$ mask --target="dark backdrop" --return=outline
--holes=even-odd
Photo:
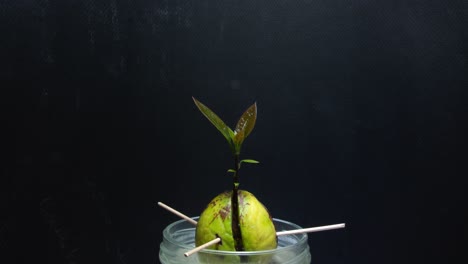
[[[194,106],[191,97],[196,97],[210,107],[232,126],[243,111],[255,101],[259,105],[257,126],[244,144],[242,157],[258,159],[262,163],[243,167],[241,187],[251,191],[267,206],[274,217],[288,220],[305,227],[346,222],[346,229],[316,233],[309,236],[313,263],[453,263],[456,257],[466,257],[460,246],[466,239],[466,186],[463,181],[467,174],[467,79],[468,3],[463,0],[454,1],[254,0],[206,0],[194,1],[172,0],[80,0],[5,0],[0,2],[1,154],[0,209],[0,263],[89,263],[148,264],[159,263],[157,256],[163,228],[178,218],[155,205],[159,200],[191,216],[197,216],[212,197],[230,187],[231,179],[225,173],[232,164],[227,142]]]

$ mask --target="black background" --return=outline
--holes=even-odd
[[[243,167],[241,187],[254,193],[269,209],[273,216],[307,227],[346,222],[346,229],[310,234],[312,263],[454,263],[455,259],[466,256],[461,247],[466,241],[466,186],[463,180],[467,175],[467,77],[468,5],[465,1],[249,0],[158,1],[154,0],[64,0],[8,0],[0,2],[1,153],[0,210],[0,263],[109,263],[128,264],[159,263],[158,253],[164,227],[179,218],[155,205],[159,200],[191,216],[198,215],[211,198],[230,187],[231,179],[225,173],[232,163],[227,143],[192,103],[192,95],[207,105],[232,126],[251,103],[258,102],[257,126],[244,144],[242,158],[255,158],[262,163]]]

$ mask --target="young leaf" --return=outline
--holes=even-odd
[[[240,161],[241,162],[254,164],[258,164],[260,162],[252,159],[245,159]]]
[[[195,104],[198,108],[209,121],[217,128],[228,141],[232,148],[233,148],[232,143],[232,139],[234,136],[234,132],[218,117],[215,113],[202,103],[193,97],[192,97],[195,103]]]
[[[243,113],[238,122],[234,131],[235,135],[239,134],[243,135],[237,140],[237,142],[241,142],[250,134],[253,129],[254,128],[257,116],[257,110],[256,103],[254,103]]]

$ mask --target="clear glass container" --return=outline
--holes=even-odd
[[[308,242],[308,237],[306,233],[278,236],[278,246],[275,250],[253,251],[243,251],[239,252],[233,251],[224,251],[204,249],[186,258],[183,254],[195,247],[195,228],[192,224],[185,220],[179,220],[167,226],[163,231],[163,240],[160,245],[159,258],[162,264],[211,263],[219,264],[224,263],[267,264],[310,264],[311,258]],[[300,229],[301,227],[295,224],[279,219],[273,219],[277,232],[289,230]],[[199,217],[193,217],[195,221]]]

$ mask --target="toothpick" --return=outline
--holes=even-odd
[[[329,225],[316,227],[300,229],[291,230],[285,231],[281,231],[276,233],[277,236],[294,234],[303,233],[317,232],[322,231],[335,229],[344,228],[346,224],[342,223],[341,224]]]
[[[185,253],[184,254],[185,257],[188,257],[193,254],[214,244],[221,242],[221,240],[218,236],[218,238],[212,240],[193,249]]]
[[[186,220],[196,226],[198,222],[189,217],[170,207],[161,202],[158,202],[158,205],[169,211]]]

